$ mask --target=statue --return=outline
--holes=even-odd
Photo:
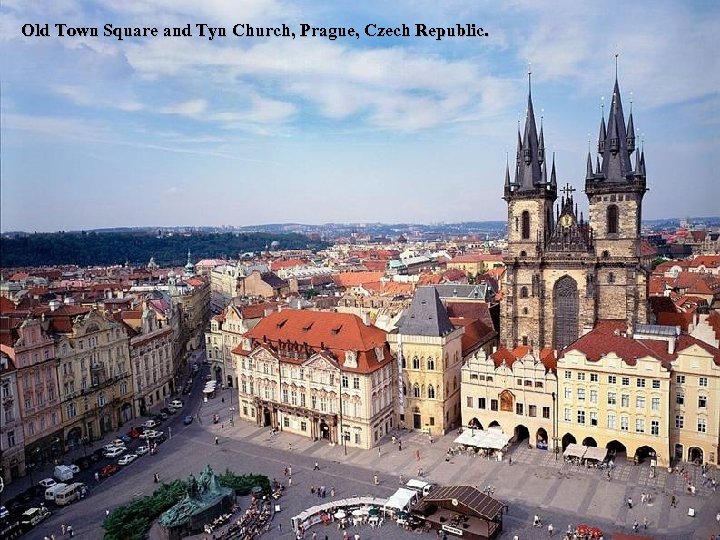
[[[200,513],[213,506],[226,497],[231,497],[233,493],[232,489],[221,486],[217,477],[209,465],[199,474],[199,480],[192,475],[188,478],[185,496],[175,505],[162,514],[159,521],[161,525],[167,528],[180,526],[188,522],[193,515]]]

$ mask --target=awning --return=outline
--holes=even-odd
[[[402,510],[409,506],[411,501],[416,498],[417,494],[415,491],[403,488],[399,488],[387,501],[385,504],[385,508],[393,508],[398,510]]]
[[[585,454],[587,447],[573,443],[568,444],[568,445],[563,453],[563,457],[573,457],[582,458]]]
[[[591,447],[587,447],[584,457],[586,459],[590,459],[598,461],[603,461],[607,455],[607,448]]]
[[[482,430],[466,428],[454,441],[455,443],[482,448],[501,450],[510,442],[511,435],[504,434],[501,430],[497,429]]]

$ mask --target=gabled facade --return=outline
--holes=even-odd
[[[58,331],[56,344],[58,371],[63,401],[62,409],[65,438],[68,447],[73,448],[84,440],[93,441],[118,428],[133,417],[133,389],[128,336],[125,325],[115,321],[97,310],[91,310],[85,314],[75,317],[70,328],[65,331]]]
[[[553,449],[553,440],[557,438],[556,429],[557,410],[556,406],[557,392],[557,379],[552,351],[544,351],[543,360],[539,359],[525,348],[514,351],[501,349],[489,355],[482,350],[468,358],[462,368],[462,424],[468,428],[483,429],[498,427],[505,433],[512,434],[516,442],[527,439],[529,445],[542,449]]]
[[[396,424],[394,391],[397,385],[393,359],[383,331],[364,324],[357,316],[329,312],[284,310],[268,315],[243,336],[241,344],[233,350],[239,384],[238,395],[238,413],[241,418],[263,426],[273,427],[331,443],[369,449]]]
[[[14,358],[14,352],[11,348],[0,344],[0,398],[2,406],[0,410],[0,475],[6,485],[18,478],[25,475],[24,437],[18,397],[17,374]]]

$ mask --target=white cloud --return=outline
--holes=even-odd
[[[207,102],[203,99],[195,99],[178,103],[161,108],[159,112],[166,114],[175,114],[185,116],[193,117],[193,118],[197,117],[207,110]]]

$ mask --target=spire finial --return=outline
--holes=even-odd
[[[531,68],[531,63],[528,63],[528,73],[527,71],[528,77],[528,92],[530,96],[531,94],[531,77],[532,73]]]
[[[618,60],[619,54],[617,51],[617,47],[616,45],[615,60],[615,78],[617,82],[618,76]]]
[[[602,117],[604,118],[604,96],[601,96],[601,116]]]

